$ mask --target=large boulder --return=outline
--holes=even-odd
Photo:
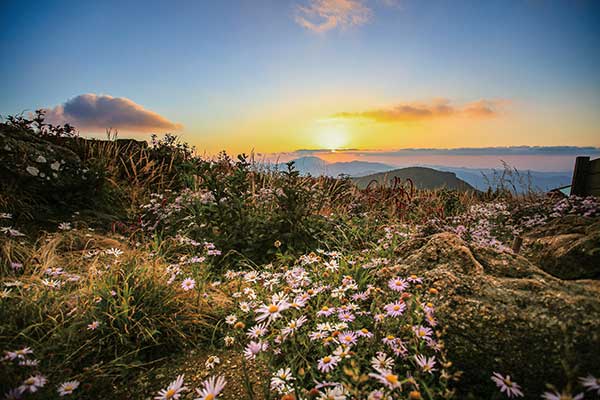
[[[460,387],[465,388],[464,398],[470,393],[479,399],[494,390],[490,376],[494,371],[510,375],[524,387],[527,398],[538,398],[546,382],[561,386],[566,382],[563,362],[580,374],[600,372],[600,281],[564,281],[547,274],[522,256],[481,248],[472,247],[455,235],[445,232],[426,237],[409,240],[397,248],[398,264],[380,271],[383,277],[418,274],[430,285],[438,289],[436,314],[441,324],[447,328],[445,338],[449,358],[465,373]]]
[[[87,204],[95,197],[101,178],[98,173],[85,166],[80,157],[72,150],[39,136],[30,130],[4,124],[0,124],[0,186],[3,201],[7,206],[7,210],[19,215],[28,215],[32,219],[45,218],[48,214],[57,213],[67,215],[81,206]]]
[[[557,277],[564,279],[600,279],[600,220],[596,218],[591,218],[572,215],[556,219],[528,233],[525,240],[528,249],[527,253],[537,265],[545,271]]]

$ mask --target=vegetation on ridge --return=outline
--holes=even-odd
[[[181,398],[390,399],[492,398],[538,396],[539,382],[525,382],[511,371],[486,371],[487,379],[475,381],[463,375],[450,355],[457,352],[447,346],[446,321],[437,306],[447,299],[442,282],[450,276],[426,277],[415,272],[388,274],[402,268],[398,249],[412,241],[425,242],[434,234],[450,233],[468,247],[484,249],[499,258],[511,254],[514,238],[569,215],[595,222],[600,216],[598,199],[557,199],[534,193],[518,196],[507,190],[486,193],[414,189],[409,186],[357,188],[349,179],[300,176],[291,163],[283,173],[257,167],[248,156],[232,158],[224,153],[213,159],[201,158],[170,134],[145,146],[133,141],[97,141],[75,138],[69,128],[48,126],[39,115],[35,119],[10,118],[0,126],[1,184],[0,199],[0,320],[0,350],[4,351],[0,388],[8,398],[53,398],[64,395],[83,398]],[[566,370],[562,380],[546,390],[545,399],[592,398],[600,393],[599,371],[577,370],[578,365],[548,365],[548,371]],[[194,361],[193,376],[178,376],[184,363]],[[238,368],[224,371],[225,357],[237,360]],[[430,258],[444,258],[439,249]]]

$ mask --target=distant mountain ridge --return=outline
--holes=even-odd
[[[382,185],[389,186],[393,185],[395,178],[399,178],[403,183],[410,179],[417,189],[426,189],[430,190],[443,188],[460,191],[476,191],[476,189],[468,183],[458,178],[455,173],[451,172],[441,171],[430,168],[422,167],[408,167],[352,179],[357,186],[362,189],[366,188],[371,182],[375,181]]]
[[[400,167],[378,162],[362,161],[338,162],[330,163],[316,156],[306,156],[294,160],[296,169],[304,175],[318,176],[322,175],[335,177],[343,174],[355,178],[408,167]],[[517,186],[517,190],[521,192],[526,190],[530,187],[535,190],[546,191],[570,184],[572,173],[563,171],[553,172],[529,171],[519,171],[522,182]],[[486,168],[476,168],[454,167],[439,165],[417,165],[414,167],[423,167],[443,171],[455,173],[456,177],[466,182],[474,188],[482,191],[487,190],[490,185],[495,189],[498,183],[494,181],[494,171],[501,172],[501,168],[496,169]],[[280,170],[285,169],[285,163],[276,164],[276,168]]]

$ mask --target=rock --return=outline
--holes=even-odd
[[[562,218],[558,218],[543,226],[534,230],[527,235],[527,245],[530,249],[528,253],[532,260],[547,272],[562,279],[600,279],[600,221],[596,218],[589,218],[577,216],[568,216]]]
[[[0,182],[0,192],[7,197],[6,204],[14,208],[13,213],[29,215],[33,219],[41,218],[50,213],[62,212],[64,214],[74,210],[82,204],[89,204],[96,192],[99,175],[85,167],[77,154],[68,148],[56,144],[37,135],[29,130],[5,124],[0,124],[0,174],[2,178]]]
[[[566,381],[562,361],[577,369],[578,376],[600,371],[600,281],[564,281],[547,274],[522,256],[481,248],[470,247],[456,235],[446,232],[423,238],[409,240],[396,249],[399,265],[381,270],[382,277],[416,274],[422,276],[429,285],[439,289],[439,294],[432,300],[436,306],[436,315],[442,326],[447,328],[444,337],[449,357],[457,368],[465,372],[460,387],[465,389],[463,395],[471,394],[481,398],[496,390],[490,378],[493,371],[508,374],[523,386],[527,398],[539,398],[546,382],[561,387]]]

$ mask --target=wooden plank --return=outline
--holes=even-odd
[[[590,161],[590,157],[583,157],[581,156],[576,158],[575,166],[573,171],[571,195],[586,196],[587,177],[589,168]]]
[[[586,182],[586,187],[589,189],[593,189],[600,188],[600,174],[595,174],[591,175],[588,175]]]
[[[600,159],[596,159],[591,161],[590,160],[589,172],[593,174],[596,173],[600,173]]]

